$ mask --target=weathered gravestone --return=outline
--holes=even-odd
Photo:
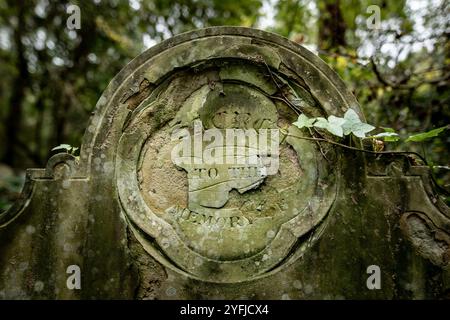
[[[0,217],[0,297],[5,298],[137,298],[166,299],[247,298],[251,299],[432,298],[448,297],[450,290],[450,213],[436,192],[429,169],[412,156],[356,152],[327,143],[301,139],[294,136],[309,137],[311,132],[291,126],[300,112],[313,117],[334,115],[341,116],[350,107],[363,117],[356,100],[335,73],[319,58],[302,47],[276,35],[247,28],[217,27],[186,33],[165,41],[143,53],[130,63],[115,77],[99,100],[84,137],[79,158],[63,153],[53,156],[45,169],[29,169],[21,200]],[[81,290],[71,285],[76,268],[80,267]]]

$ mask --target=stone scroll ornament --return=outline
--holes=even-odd
[[[79,159],[64,152],[51,157],[46,169],[29,169],[21,198],[12,208],[0,215],[0,298],[127,298],[167,299],[246,298],[256,299],[353,298],[448,298],[450,291],[450,212],[438,194],[428,168],[409,155],[372,154],[348,150],[332,144],[297,138],[312,136],[308,128],[300,129],[292,125],[301,113],[311,117],[342,116],[350,107],[364,120],[358,102],[336,74],[318,57],[304,48],[277,35],[249,28],[213,27],[178,35],[151,48],[134,59],[113,79],[99,100],[84,136]],[[381,287],[372,291],[367,285],[367,268],[372,265],[380,266]],[[70,265],[80,266],[81,289],[74,289],[67,285]]]

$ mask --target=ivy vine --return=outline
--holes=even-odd
[[[398,141],[401,139],[400,135],[391,128],[387,128],[381,127],[382,132],[372,135],[367,135],[376,129],[376,127],[362,121],[353,109],[348,109],[344,115],[344,117],[339,117],[332,115],[327,118],[321,117],[309,118],[303,113],[299,115],[297,120],[292,124],[300,129],[305,128],[317,128],[322,129],[335,136],[342,138],[342,137],[352,135],[360,139],[371,139],[373,143],[375,152],[380,151],[379,143],[377,141],[393,142]],[[409,135],[404,142],[422,142],[435,137],[450,128],[450,125],[446,125],[426,132]],[[313,138],[311,139],[332,142],[327,139],[321,139]],[[361,149],[361,151],[367,151],[362,149]]]

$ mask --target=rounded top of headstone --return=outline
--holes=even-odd
[[[120,71],[109,84],[98,101],[92,118],[83,138],[81,154],[90,159],[89,155],[96,143],[97,138],[102,139],[101,133],[107,124],[103,123],[108,113],[118,104],[128,99],[128,104],[133,106],[140,99],[134,99],[142,87],[152,86],[154,81],[158,81],[173,70],[195,64],[197,59],[189,54],[189,47],[195,46],[200,42],[210,39],[211,48],[204,48],[206,55],[203,59],[213,59],[217,57],[217,48],[225,50],[224,54],[229,55],[238,47],[244,49],[234,53],[244,59],[253,59],[261,56],[266,59],[262,62],[272,68],[287,67],[292,75],[300,75],[305,85],[307,85],[325,112],[329,115],[343,115],[348,108],[354,109],[363,120],[364,116],[354,96],[335,72],[319,57],[304,47],[277,34],[253,28],[221,26],[196,30],[180,34],[166,40],[148,49],[135,58]],[[149,78],[141,74],[143,70],[153,64],[154,69],[161,71]],[[184,51],[177,54],[178,60],[174,59],[174,55],[169,52]],[[250,48],[255,46],[259,47],[258,52],[252,52]],[[215,46],[220,43],[227,43],[225,47]],[[245,47],[250,50],[246,52]],[[202,60],[200,56],[198,60]]]

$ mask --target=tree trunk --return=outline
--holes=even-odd
[[[17,162],[18,134],[20,133],[23,104],[25,97],[25,91],[28,84],[29,75],[27,67],[27,62],[24,55],[24,47],[22,43],[22,35],[25,24],[24,13],[25,15],[25,6],[23,0],[18,0],[16,3],[18,9],[17,14],[17,25],[14,31],[14,42],[16,49],[18,73],[17,76],[13,82],[11,95],[9,105],[10,107],[6,125],[5,157],[4,162],[12,167],[17,167]]]
[[[340,5],[340,0],[324,0],[319,2],[319,11],[320,15],[319,20],[319,48],[323,50],[330,51],[335,51],[341,46],[346,46],[345,36],[346,26],[341,10]]]

